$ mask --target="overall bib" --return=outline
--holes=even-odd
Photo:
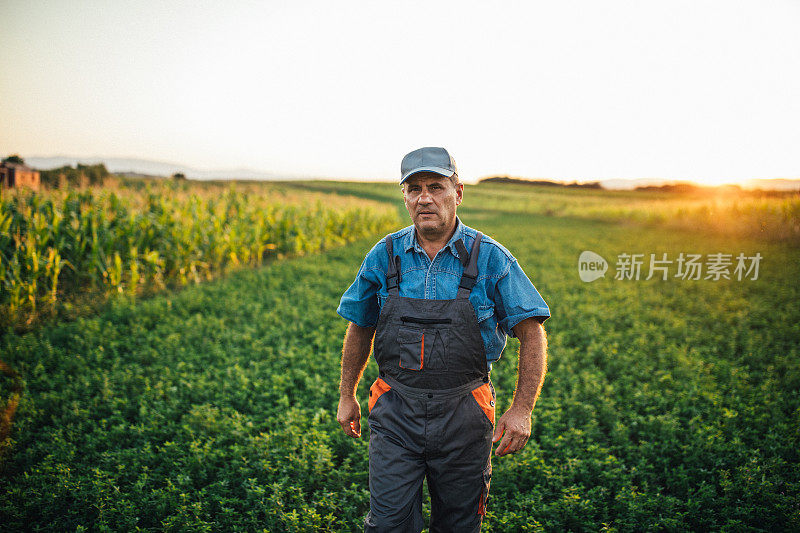
[[[491,451],[495,412],[495,391],[489,379],[485,349],[475,312],[468,298],[477,278],[477,258],[482,234],[478,233],[469,255],[461,239],[456,244],[464,269],[456,299],[450,300],[407,298],[399,295],[400,270],[399,257],[394,256],[391,235],[385,239],[390,262],[387,274],[388,297],[381,310],[376,328],[374,352],[381,376],[370,387],[368,424],[370,428],[369,457],[370,510],[365,520],[365,532],[419,532],[424,526],[422,515],[422,481],[426,476],[431,497],[430,532],[479,532],[485,511],[491,476]]]

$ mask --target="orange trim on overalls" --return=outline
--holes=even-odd
[[[378,377],[370,388],[369,395],[368,408],[370,413],[378,398],[386,392],[388,392],[391,388],[385,381]]]
[[[420,363],[420,371],[423,367],[424,363],[424,330],[422,336],[421,340],[421,344]]]
[[[494,426],[495,420],[495,408],[493,404],[493,395],[489,383],[485,383],[472,391],[472,393],[478,404],[492,423]]]

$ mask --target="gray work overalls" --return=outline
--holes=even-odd
[[[385,239],[390,264],[387,274],[388,297],[381,310],[376,328],[374,352],[381,376],[370,387],[368,424],[370,428],[369,457],[370,510],[365,520],[365,532],[420,532],[424,526],[422,515],[422,481],[426,476],[431,497],[430,532],[479,532],[485,511],[492,469],[490,458],[495,411],[495,392],[489,379],[485,349],[475,312],[468,298],[477,278],[477,260],[482,233],[478,233],[469,255],[461,239],[455,243],[464,269],[456,299],[451,300],[419,299],[399,296],[400,258],[394,255],[391,235]]]

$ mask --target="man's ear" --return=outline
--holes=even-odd
[[[457,195],[456,200],[456,205],[460,205],[462,203],[463,199],[463,191],[464,187],[463,183],[459,183],[456,188]]]

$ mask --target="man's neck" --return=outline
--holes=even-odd
[[[432,261],[438,252],[445,247],[454,234],[458,226],[457,220],[455,220],[449,230],[430,235],[426,235],[422,233],[415,227],[415,238]]]

